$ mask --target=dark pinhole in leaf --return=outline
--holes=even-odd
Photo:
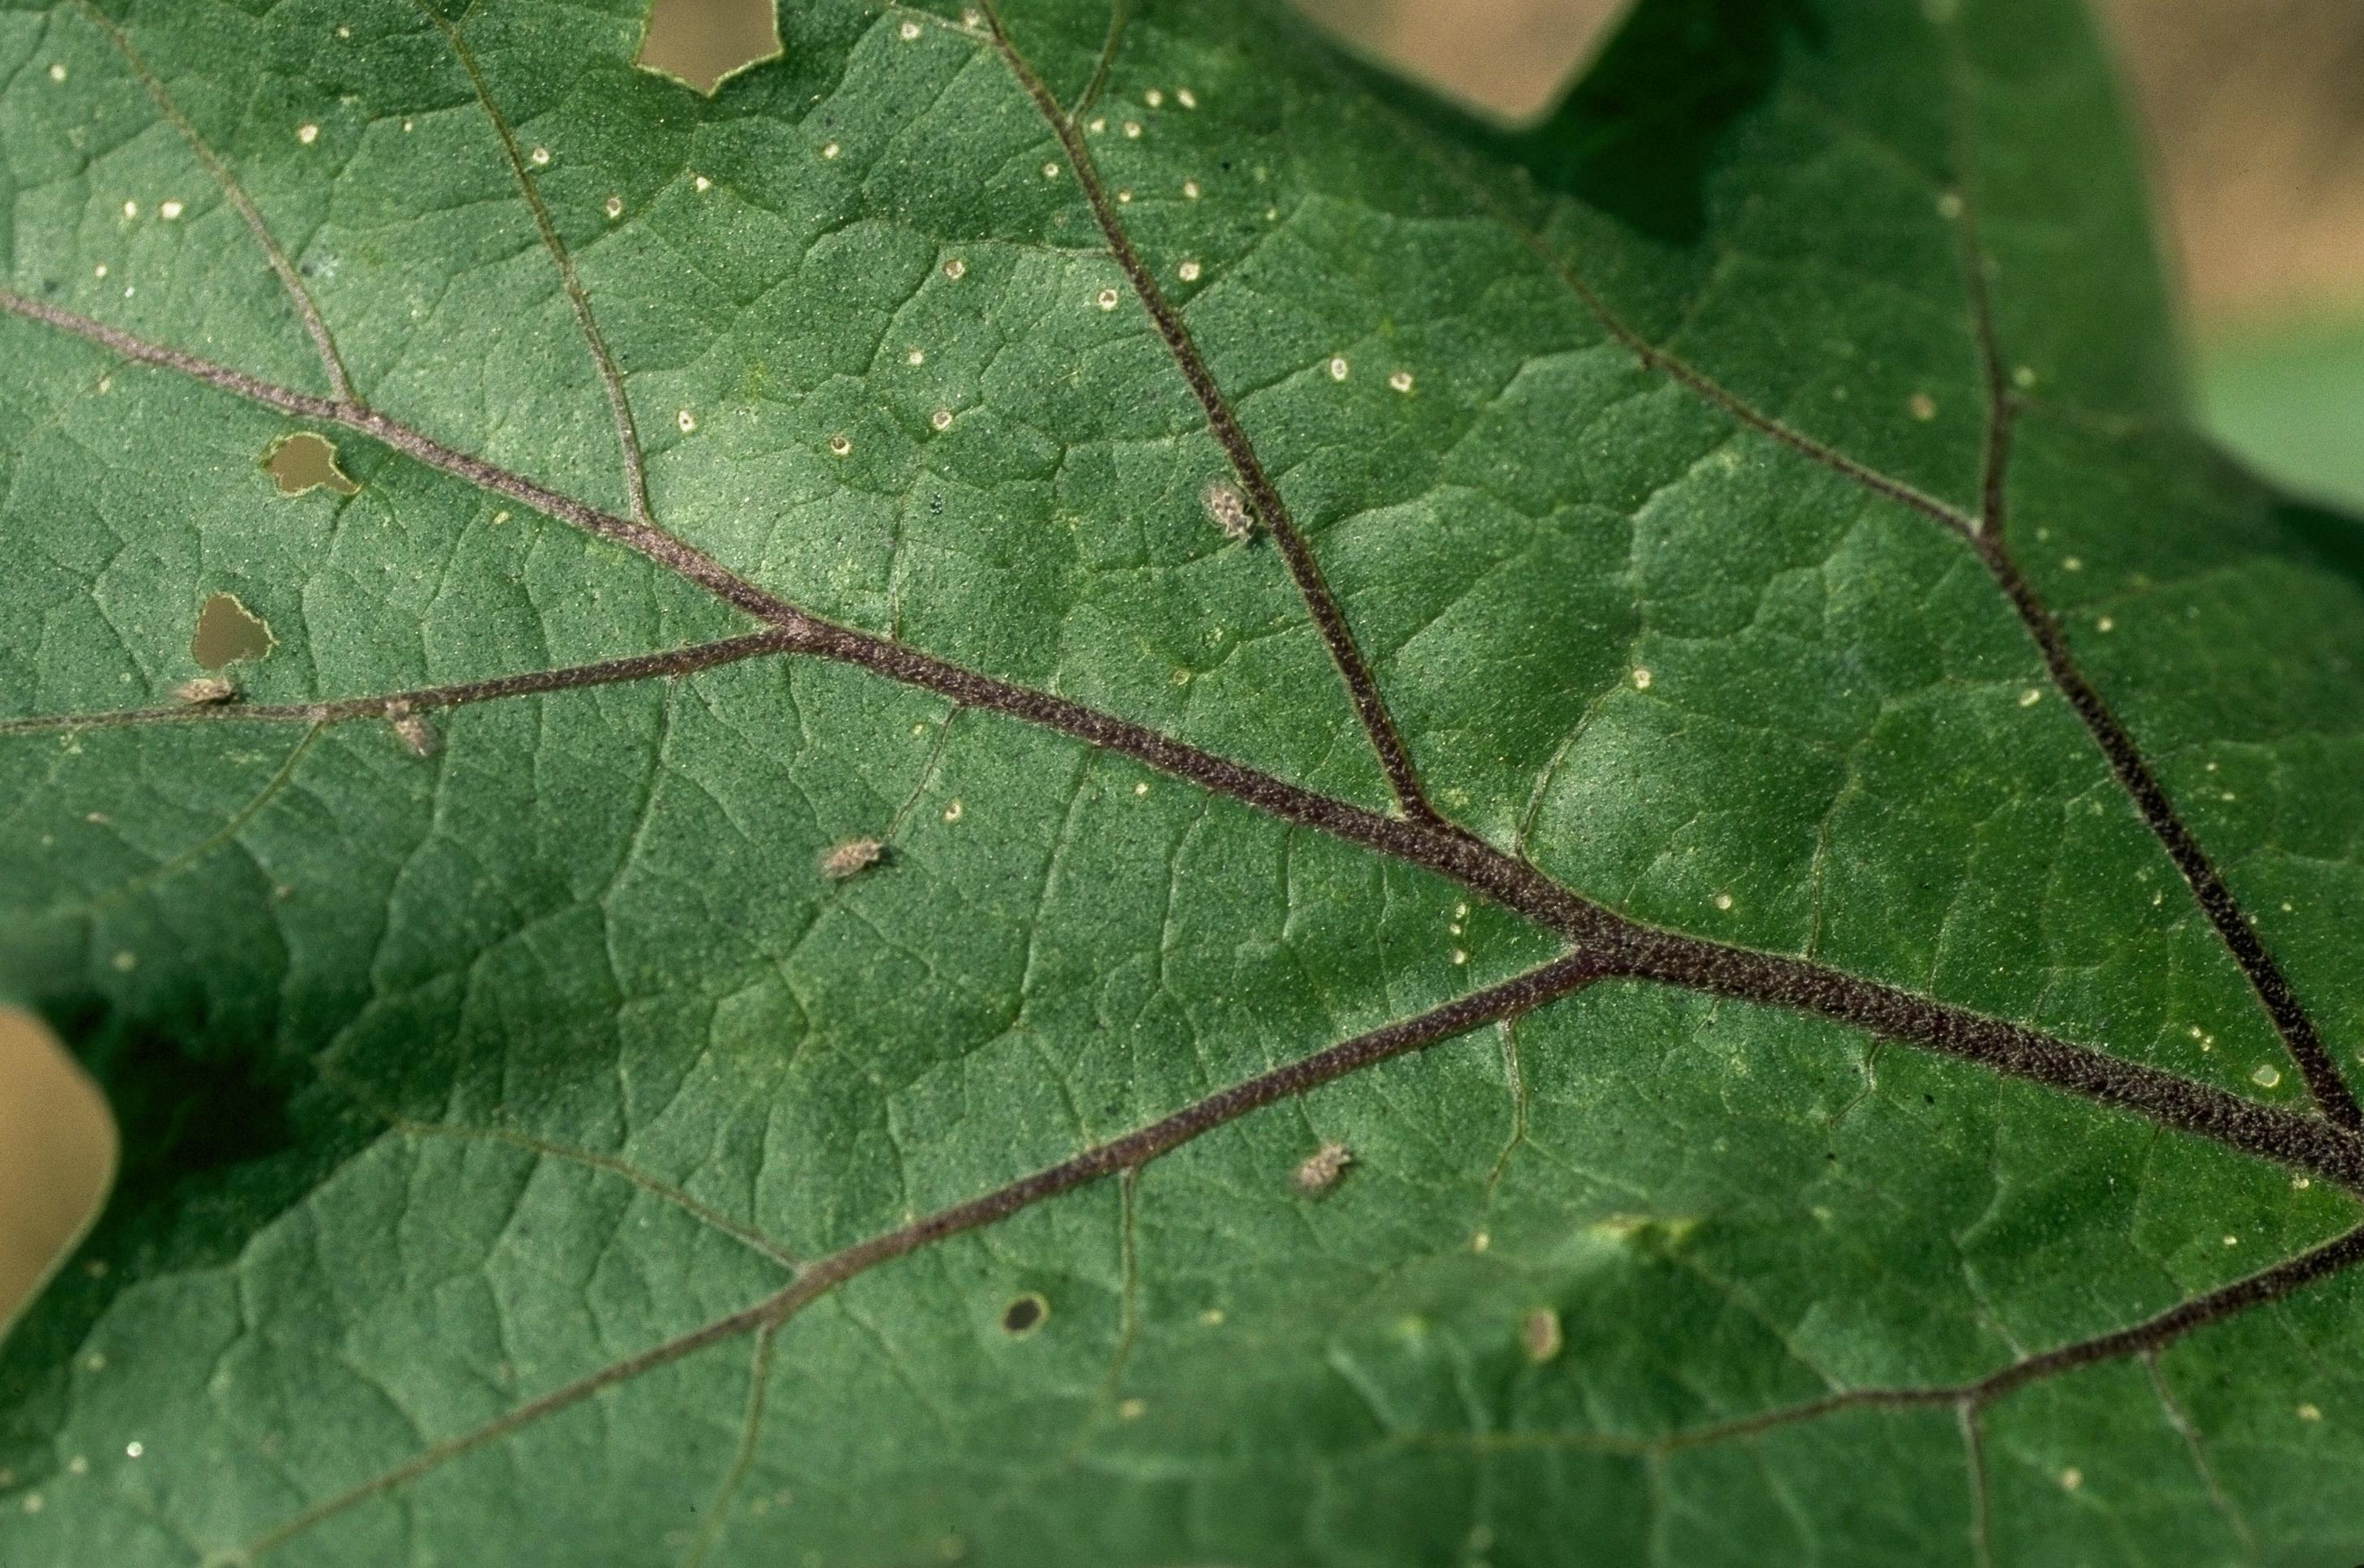
[[[317,488],[326,488],[341,496],[357,495],[361,486],[339,468],[335,445],[316,433],[300,432],[277,439],[266,449],[262,463],[283,496],[298,496]]]
[[[250,611],[234,594],[214,594],[201,606],[192,642],[192,656],[204,670],[218,670],[241,660],[261,660],[275,647],[275,639],[265,622]]]
[[[1040,1293],[1029,1292],[1011,1300],[1001,1313],[1001,1325],[1004,1330],[1014,1337],[1021,1337],[1034,1331],[1048,1316],[1048,1302]]]
[[[671,76],[709,95],[730,75],[782,55],[774,0],[652,0],[635,61],[641,68]]]

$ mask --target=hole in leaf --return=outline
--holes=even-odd
[[[641,68],[677,79],[709,95],[727,76],[782,55],[783,50],[777,28],[774,0],[652,0],[635,61]]]
[[[9,1153],[0,1164],[0,1323],[5,1323],[48,1273],[62,1249],[82,1230],[111,1179],[118,1158],[116,1129],[103,1095],[80,1067],[31,1016],[0,1009],[0,1079],[8,1088],[0,1097],[0,1147]]]
[[[1048,1303],[1041,1294],[1031,1292],[1012,1299],[1004,1309],[1001,1318],[1001,1325],[1005,1331],[1015,1337],[1031,1333],[1048,1316]]]
[[[297,496],[324,486],[340,496],[357,494],[362,487],[338,467],[336,447],[323,437],[307,431],[278,438],[266,450],[262,463],[283,496]]]
[[[192,656],[202,668],[215,672],[240,660],[261,660],[275,647],[275,640],[266,623],[248,610],[235,595],[216,593],[201,606],[192,643]]]

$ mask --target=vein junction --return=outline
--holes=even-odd
[[[97,18],[250,223],[323,361],[327,396],[289,389],[3,289],[0,311],[294,417],[332,424],[640,554],[744,613],[762,629],[701,645],[577,666],[314,704],[195,706],[0,722],[0,735],[87,728],[231,723],[330,724],[619,683],[675,678],[749,659],[826,658],[1119,753],[1275,817],[1450,878],[1564,939],[1566,953],[1540,968],[1221,1090],[1163,1118],[983,1195],[809,1262],[796,1263],[755,1236],[793,1274],[772,1295],[547,1394],[296,1516],[247,1547],[258,1557],[337,1514],[548,1416],[717,1343],[756,1336],[763,1365],[778,1326],[819,1296],[870,1269],[1109,1175],[1125,1174],[1235,1118],[1467,1030],[1513,1019],[1606,979],[1637,979],[1816,1016],[2015,1077],[2364,1194],[2364,1145],[2355,1105],[2290,988],[2109,710],[2076,669],[2056,625],[2011,563],[2000,539],[2012,410],[1980,287],[1972,298],[1992,396],[1983,515],[1968,517],[1795,433],[1630,330],[1573,272],[1531,238],[1540,256],[1617,339],[1726,416],[1958,532],[1997,580],[2132,798],[2181,870],[2298,1060],[2318,1101],[2313,1113],[2268,1106],[2057,1037],[1806,962],[1645,926],[1589,901],[1443,818],[1430,804],[1344,613],[1187,329],[1135,252],[1076,130],[987,5],[970,36],[993,50],[1046,123],[1122,271],[1191,390],[1258,517],[1272,533],[1389,782],[1395,806],[1385,814],[1287,783],[1107,712],[953,664],[909,646],[818,618],[729,569],[659,526],[650,514],[621,382],[545,213],[535,211],[614,405],[632,504],[629,517],[594,506],[436,440],[373,410],[353,393],[322,320],[251,206],[112,25]],[[1974,1412],[2024,1384],[2113,1356],[2148,1355],[2192,1329],[2300,1290],[2364,1258],[2362,1228],[2129,1328],[2021,1359],[1976,1382],[1936,1389],[1864,1389],[1657,1441],[1661,1449],[1739,1437],[1848,1407],[1946,1403]],[[437,20],[496,125],[499,114],[459,33]],[[565,1156],[640,1181],[619,1162],[575,1152]]]

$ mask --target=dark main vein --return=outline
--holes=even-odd
[[[91,340],[136,361],[163,368],[294,416],[334,424],[369,437],[417,461],[632,550],[761,620],[776,625],[798,624],[808,617],[680,539],[646,521],[618,517],[559,493],[473,455],[460,452],[349,397],[327,398],[296,392],[173,348],[146,341],[102,323],[0,288],[0,309]]]
[[[156,106],[224,194],[257,243],[296,311],[321,362],[331,397],[348,401],[354,395],[345,368],[315,301],[249,196],[132,45],[123,28],[89,0],[74,0],[80,12],[110,40]]]
[[[2075,662],[2056,617],[2017,568],[2002,538],[2005,479],[2018,401],[2008,384],[1994,332],[1982,255],[1967,195],[1961,217],[1967,284],[1979,353],[1988,415],[1979,476],[1980,513],[1975,517],[1868,465],[1767,414],[1633,328],[1536,233],[1465,172],[1438,157],[1435,165],[1531,252],[1571,294],[1613,341],[1712,407],[1867,490],[1918,512],[1964,539],[1991,576],[2037,650],[2050,679],[2088,731],[2146,826],[2167,851],[2283,1041],[2320,1109],[2346,1129],[2364,1131],[2364,1115],[2293,988],[2149,768],[2140,748]]]
[[[1301,787],[1098,709],[958,666],[915,649],[812,617],[741,578],[663,530],[595,509],[437,442],[359,406],[303,395],[1,290],[1,308],[282,410],[342,424],[427,462],[637,550],[775,627],[774,644],[753,650],[822,657],[1085,740],[1279,817],[1441,874],[1487,895],[1578,945],[1614,972],[1709,994],[1802,1011],[2030,1081],[2364,1191],[2364,1140],[2322,1118],[2258,1104],[2201,1083],[1800,959],[1758,952],[1637,923],[1578,895],[1535,869],[1448,824],[1383,814]],[[357,699],[348,717],[383,709],[390,698]]]
[[[2005,543],[2006,473],[2016,412],[1996,331],[1975,206],[1966,195],[1960,218],[1968,292],[1985,385],[1988,431],[1983,462],[1980,525],[1968,535],[1971,546],[2037,647],[2053,683],[2084,725],[2144,821],[2169,855],[2252,989],[2324,1114],[2346,1129],[2364,1129],[2364,1115],[2294,989],[2151,770],[2136,742],[2076,663],[2059,624],[2019,569]]]
[[[393,718],[407,712],[462,706],[508,697],[681,676],[740,661],[796,651],[797,641],[779,630],[768,630],[652,653],[360,697],[296,704],[259,704],[236,701],[0,720],[0,735],[58,730],[81,730],[173,724],[250,722],[340,723],[362,718]]]
[[[630,1380],[746,1333],[770,1330],[826,1293],[854,1277],[927,1245],[996,1223],[1032,1205],[1110,1175],[1134,1170],[1242,1116],[1389,1060],[1567,996],[1604,975],[1604,968],[1587,955],[1574,953],[1415,1017],[1393,1022],[1223,1089],[1154,1122],[972,1198],[864,1240],[814,1262],[786,1285],[762,1299],[562,1386],[472,1430],[431,1445],[406,1462],[308,1507],[249,1544],[244,1555],[258,1558],[336,1515],[418,1478],[439,1466]]]
[[[1146,311],[1208,421],[1210,431],[1232,465],[1249,503],[1282,556],[1340,674],[1400,811],[1410,819],[1433,823],[1444,821],[1428,801],[1372,673],[1319,565],[1178,314],[1166,300],[1117,216],[1079,128],[1011,42],[990,0],[981,0],[991,43],[1054,136],[1117,263]]]
[[[2364,1227],[2358,1227],[2271,1266],[2166,1309],[2143,1321],[2020,1358],[1982,1377],[1955,1385],[1847,1390],[1779,1409],[1699,1428],[1636,1446],[1678,1449],[1746,1437],[1851,1408],[1957,1405],[1979,1408],[2031,1383],[2106,1361],[2155,1352],[2193,1331],[2258,1306],[2276,1301],[2364,1261]]]
[[[611,413],[625,473],[630,512],[634,519],[646,524],[652,517],[647,495],[644,459],[634,419],[618,368],[598,327],[571,257],[542,199],[512,130],[498,107],[457,24],[447,21],[422,0],[413,0],[421,14],[440,30],[461,64],[487,118],[496,133],[516,182],[528,206],[542,243],[552,261],[563,289],[589,352]]]

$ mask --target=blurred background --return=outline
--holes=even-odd
[[[2198,411],[2229,446],[2290,485],[2364,511],[2364,0],[2095,0],[2117,39],[2128,92],[2148,134],[2163,242],[2181,276]],[[1455,96],[1507,118],[1541,112],[1611,28],[1624,0],[1295,0],[1326,27]],[[114,1133],[93,1088],[27,1020],[0,1012],[0,1322],[84,1222],[114,1165]],[[769,0],[655,0],[642,61],[701,84],[775,47]]]

